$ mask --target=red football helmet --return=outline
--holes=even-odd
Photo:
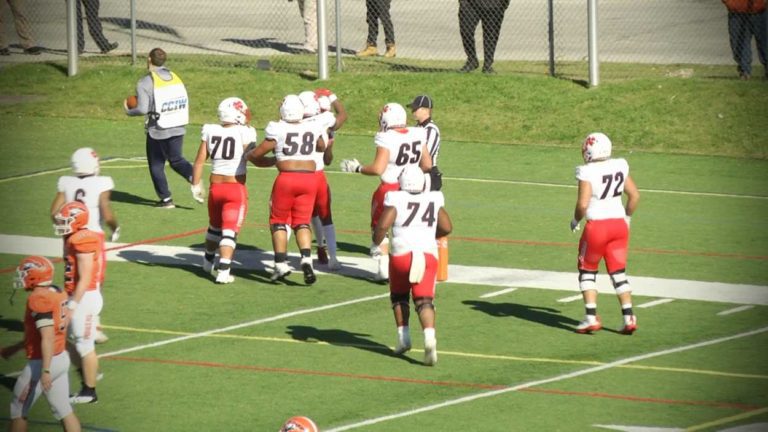
[[[78,201],[73,201],[63,205],[54,216],[54,230],[56,235],[63,236],[76,232],[82,229],[87,225],[89,216],[88,208],[82,203]]]
[[[303,416],[295,416],[288,419],[282,426],[278,432],[318,432],[318,429],[316,425],[312,420],[307,417]]]
[[[14,282],[14,289],[20,289],[31,290],[38,286],[47,286],[52,284],[54,273],[54,267],[50,260],[41,256],[30,256],[23,259],[16,270],[16,276]]]

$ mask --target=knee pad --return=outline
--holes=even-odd
[[[597,290],[596,279],[597,271],[579,270],[579,287],[582,292],[590,290]]]
[[[209,227],[207,231],[205,239],[208,241],[215,242],[217,243],[220,242],[222,235],[222,231],[219,229],[213,227]]]
[[[230,247],[234,249],[236,248],[236,240],[237,234],[232,230],[223,230],[221,239],[219,243],[219,247],[226,246]]]
[[[95,350],[95,343],[93,338],[86,339],[78,336],[75,340],[75,347],[81,359]]]
[[[410,306],[409,305],[410,297],[408,293],[402,294],[390,293],[390,297],[391,303],[393,308],[399,304],[406,308]]]
[[[310,225],[308,224],[300,224],[292,226],[292,229],[297,232],[302,229],[310,229]]]
[[[273,233],[277,231],[286,231],[287,233],[287,228],[285,224],[271,224],[270,228]]]
[[[414,299],[416,306],[416,312],[419,313],[425,308],[435,310],[435,306],[434,306],[432,297],[419,297]]]
[[[631,287],[627,278],[624,268],[620,270],[610,274],[611,279],[615,290],[616,294],[621,294],[631,292]]]

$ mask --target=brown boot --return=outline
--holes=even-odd
[[[356,53],[356,56],[361,57],[379,56],[378,55],[378,50],[376,46],[374,45],[367,45],[366,48]]]
[[[396,57],[396,48],[395,44],[387,44],[386,50],[384,56],[384,57],[388,58],[392,58]]]

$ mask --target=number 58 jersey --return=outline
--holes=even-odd
[[[235,125],[227,127],[217,124],[205,124],[202,129],[201,139],[206,143],[209,156],[210,155],[212,168],[210,173],[220,175],[231,176],[242,175],[246,174],[246,166],[247,162],[244,156],[245,149],[250,143],[255,143],[257,139],[257,135],[256,131],[253,127],[241,125]]]
[[[436,233],[438,213],[440,208],[444,207],[444,194],[439,191],[433,191],[415,194],[404,191],[392,191],[385,194],[384,205],[388,207],[394,207],[397,212],[396,218],[392,228],[393,238],[392,243],[393,254],[398,254],[399,244],[411,251],[429,253],[437,257]]]
[[[618,158],[589,163],[576,167],[576,178],[580,181],[586,181],[590,183],[592,193],[586,215],[586,220],[597,220],[623,218],[626,214],[622,202],[622,196],[624,189],[624,183],[629,175],[629,167],[626,159]]]

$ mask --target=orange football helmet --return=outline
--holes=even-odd
[[[16,276],[14,282],[14,289],[20,289],[31,290],[38,286],[48,286],[52,284],[54,275],[54,267],[50,260],[41,256],[30,256],[23,259],[16,270]]]
[[[295,416],[288,419],[283,425],[278,432],[318,432],[319,430],[316,425],[312,420],[307,417],[303,416]]]
[[[88,208],[82,203],[78,201],[73,201],[63,205],[57,212],[54,217],[54,230],[56,235],[63,236],[74,233],[82,229],[87,225],[89,216]]]

